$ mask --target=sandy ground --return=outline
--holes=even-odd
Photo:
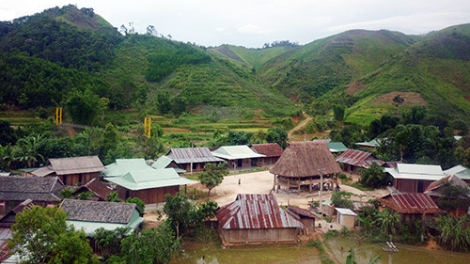
[[[273,191],[274,176],[268,171],[261,171],[243,174],[234,174],[225,177],[222,183],[211,191],[210,199],[216,201],[221,206],[228,204],[234,201],[238,194],[267,194],[272,193],[275,195],[279,205],[291,205],[306,209],[310,208],[310,204],[314,201],[327,200],[331,199],[332,191],[323,191],[320,199],[319,191],[298,193],[294,192],[288,193],[282,189],[279,192]],[[365,202],[373,198],[381,197],[389,193],[387,189],[379,190],[375,190],[371,192],[364,192],[355,188],[346,185],[340,184],[341,190],[353,193],[352,200]],[[146,227],[156,226],[159,222],[155,213],[156,210],[162,210],[163,204],[156,205],[148,205],[146,211],[145,217],[146,221]],[[331,229],[341,229],[341,225],[334,223],[327,223],[322,220],[316,221],[322,225],[321,231],[326,232]],[[207,190],[199,184],[187,187],[191,188],[197,188]],[[358,176],[353,174],[352,178],[357,181]]]

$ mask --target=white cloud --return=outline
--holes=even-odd
[[[303,44],[350,29],[388,29],[410,34],[421,34],[457,24],[470,23],[470,5],[467,0],[449,0],[445,1],[431,0],[396,0],[392,1],[376,0],[321,0],[243,0],[231,1],[209,0],[182,0],[162,1],[136,0],[129,2],[105,0],[73,0],[79,8],[90,7],[116,27],[133,22],[137,31],[143,33],[148,25],[152,25],[163,35],[171,34],[175,40],[194,42],[203,45],[233,44],[249,47],[260,47],[265,43],[280,40],[296,41]],[[0,20],[10,20],[17,17],[34,14],[48,8],[70,4],[69,0],[19,0],[7,1],[0,1]]]

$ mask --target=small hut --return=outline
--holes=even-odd
[[[274,177],[274,184],[273,189],[279,190],[283,186],[289,193],[291,188],[296,188],[299,194],[301,191],[302,187],[312,193],[315,185],[319,188],[325,184],[329,184],[333,188],[334,176],[342,172],[342,170],[329,150],[326,141],[308,141],[306,142],[293,142],[288,145],[278,161],[270,170]]]
[[[306,234],[307,235],[311,232],[315,232],[315,221],[316,219],[314,214],[309,210],[291,206],[288,206],[288,212],[292,213],[303,225],[304,227],[302,231],[302,234]]]
[[[356,220],[358,215],[350,209],[346,208],[335,208],[335,209],[337,212],[337,221],[339,224],[344,226],[350,230],[354,228]]]

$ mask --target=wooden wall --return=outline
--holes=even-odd
[[[297,234],[300,232],[295,228],[284,228],[282,229],[221,229],[220,232],[224,239],[224,241],[230,244],[260,244],[267,243],[265,244],[274,243],[293,243],[297,241]]]
[[[165,200],[164,196],[167,194],[174,195],[179,192],[179,185],[173,186],[157,188],[141,190],[134,191],[128,190],[122,186],[118,186],[117,191],[118,189],[118,197],[123,200],[125,200],[130,197],[136,197],[142,200],[146,204],[148,204],[164,202]]]

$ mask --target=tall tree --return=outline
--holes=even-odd
[[[172,196],[168,194],[165,197],[165,204],[163,210],[168,217],[168,220],[175,231],[176,237],[179,238],[185,234],[188,230],[197,226],[201,224],[205,217],[205,215],[197,208],[195,204],[191,203],[186,195],[178,195]]]
[[[227,166],[225,162],[223,163],[216,164],[212,163],[207,163],[204,168],[204,172],[199,175],[199,179],[202,185],[203,184],[207,189],[208,187],[208,198],[210,197],[210,193],[212,189],[222,183],[225,175],[226,177],[229,173]]]
[[[288,143],[288,133],[284,130],[279,127],[274,127],[276,128],[269,128],[266,133],[266,141],[269,143],[276,143],[282,147],[284,149],[287,147]]]
[[[172,258],[173,254],[177,252],[181,244],[180,240],[175,235],[172,229],[167,222],[165,222],[156,228],[146,229],[137,234],[133,233],[122,241],[121,254],[126,263],[139,263],[162,264],[169,263]]]
[[[66,225],[66,214],[60,207],[49,207],[43,208],[39,206],[33,206],[26,209],[21,213],[16,215],[16,223],[12,225],[12,238],[8,242],[7,246],[11,249],[13,254],[18,254],[22,260],[31,263],[90,263],[95,261],[92,257],[92,250],[84,232],[82,231],[75,231],[72,226]]]

